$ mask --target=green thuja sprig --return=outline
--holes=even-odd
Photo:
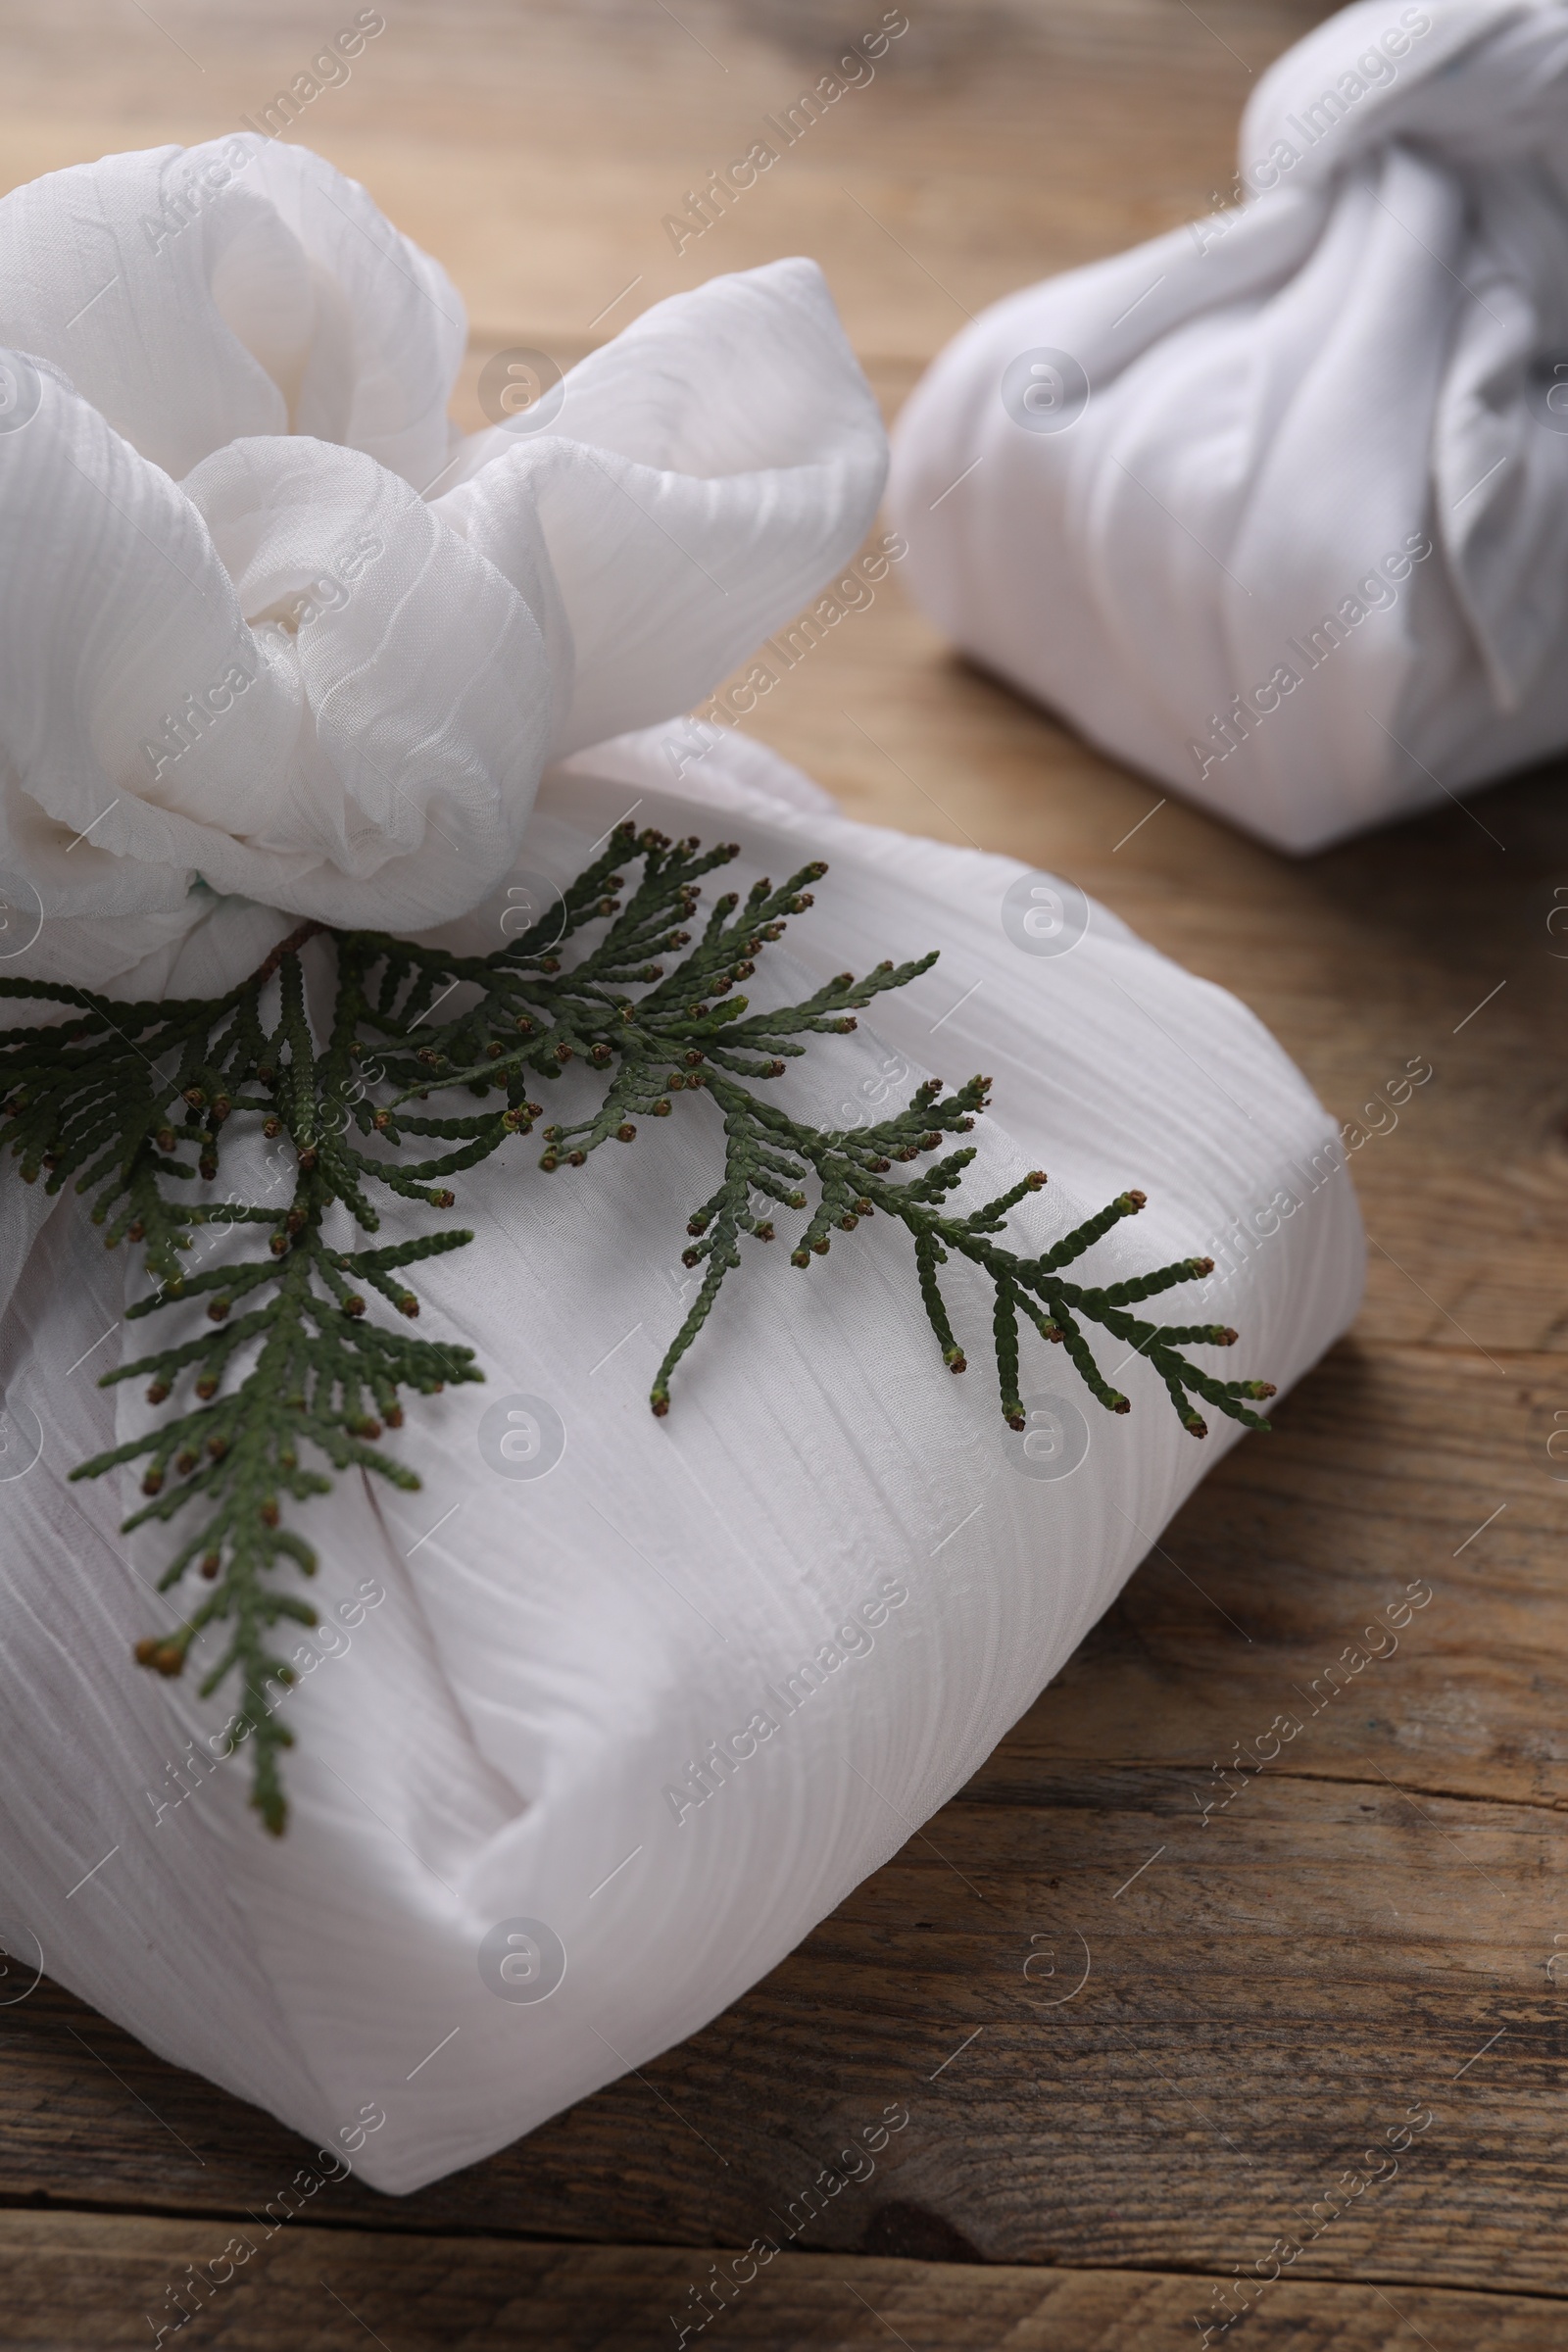
[[[283,1514],[357,1467],[412,1491],[418,1478],[377,1442],[403,1422],[401,1396],[483,1379],[470,1349],[423,1340],[368,1312],[369,1294],[412,1320],[419,1309],[408,1270],[473,1238],[465,1228],[425,1221],[412,1239],[380,1244],[379,1190],[439,1214],[456,1205],[449,1181],[544,1118],[542,1094],[574,1062],[604,1077],[596,1108],[542,1128],[543,1171],[581,1166],[607,1141],[633,1142],[641,1117],[666,1118],[682,1095],[710,1102],[723,1126],[723,1178],[690,1217],[685,1264],[703,1270],[695,1298],[661,1364],[650,1397],[656,1415],[668,1411],[671,1379],[741,1259],[741,1239],[773,1240],[772,1206],[807,1215],[791,1254],[801,1268],[876,1212],[908,1231],[919,1296],[946,1363],[965,1370],[938,1276],[956,1255],[989,1276],[1003,1414],[1020,1428],[1020,1326],[1065,1348],[1089,1391],[1111,1411],[1130,1407],[1100,1372],[1085,1333],[1093,1325],[1153,1365],[1187,1430],[1206,1434],[1194,1396],[1254,1429],[1268,1383],[1217,1381],[1185,1358],[1186,1345],[1234,1345],[1236,1332],[1213,1324],[1154,1326],[1129,1310],[1213,1269],[1208,1258],[1188,1258],[1109,1287],[1079,1286],[1063,1272],[1145,1199],[1129,1191],[1044,1252],[1019,1253],[1001,1240],[1011,1210],[1047,1181],[1039,1171],[963,1214],[951,1201],[976,1152],[960,1146],[910,1177],[893,1174],[973,1128],[991,1082],[922,1083],[903,1109],[866,1128],[828,1131],[795,1118],[751,1084],[779,1077],[812,1035],[853,1031],[857,1012],[929,968],[936,956],[835,977],[800,1003],[754,1014],[737,992],[826,868],[812,862],[783,884],[721,894],[694,932],[704,878],[739,853],[621,825],[550,913],[495,954],[468,957],[377,933],[330,930],[337,985],[323,1043],[310,1020],[300,950],[325,925],[301,925],[248,980],[215,1001],[119,1004],[69,986],[0,978],[0,994],[68,1007],[66,1020],[0,1033],[0,1128],[26,1181],[82,1194],[108,1247],[139,1245],[151,1286],[125,1315],[139,1321],[177,1301],[206,1300],[206,1328],[108,1372],[101,1385],[147,1378],[150,1404],[180,1403],[145,1433],[79,1465],[74,1479],[142,1460],[144,1503],[123,1525],[181,1522],[163,1591],[195,1573],[206,1586],[176,1633],[137,1643],[138,1661],[172,1676],[209,1625],[225,1631],[201,1695],[238,1677],[234,1738],[251,1740],[254,1802],[274,1834],[286,1821],[278,1755],[293,1740],[275,1710],[294,1670],[274,1649],[279,1624],[314,1625],[316,1610],[273,1573],[286,1562],[311,1577],[317,1557]],[[276,1201],[213,1198],[236,1119],[268,1141]],[[204,1267],[200,1257],[220,1234],[256,1239],[257,1252]]]

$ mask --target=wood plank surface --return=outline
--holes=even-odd
[[[735,2346],[1032,2346],[1121,2352],[1198,2341],[1293,2242],[1302,2250],[1240,2322],[1253,2346],[1550,2346],[1568,2340],[1562,2095],[1568,2077],[1568,1611],[1562,1599],[1568,1457],[1568,961],[1545,926],[1568,858],[1561,771],[1542,773],[1304,863],[1290,865],[1110,763],[947,651],[902,596],[897,572],[761,703],[751,726],[869,820],[979,843],[1074,876],[1158,945],[1250,1003],[1347,1119],[1416,1055],[1434,1075],[1350,1159],[1373,1243],[1368,1302],[1354,1335],[1200,1489],[1059,1679],[955,1801],[766,1980],[699,2036],[484,2164],[405,2200],[332,2180],[283,2231],[254,2221],[313,2153],[276,2124],[149,2055],[48,1982],[0,2009],[0,2344],[49,2352],[150,2341],[181,2279],[243,2230],[259,2242],[229,2283],[202,2292],[189,2344],[303,2348],[675,2343],[703,2282],[764,2232],[790,2245],[709,2321]],[[819,257],[889,414],[963,317],[1009,288],[1203,212],[1231,172],[1235,118],[1261,68],[1322,12],[1282,0],[939,0],[745,206],[677,257],[660,220],[879,10],[816,0],[519,6],[389,7],[387,29],[299,127],[453,270],[474,325],[460,413],[490,351],[524,344],[571,361],[668,291],[797,250]],[[44,13],[0,0],[0,172],[7,184],[112,148],[218,136],[300,71],[328,24],[310,1],[61,0]],[[806,2198],[852,2130],[891,2105],[908,2115],[869,2177]]]
[[[0,2279],[15,2268],[20,2289],[0,2319],[0,2341],[15,2352],[102,2352],[149,2343],[149,2318],[189,2307],[204,2342],[224,2352],[334,2352],[347,2341],[395,2343],[401,2352],[492,2352],[497,2345],[547,2343],[565,2352],[621,2352],[676,2336],[670,2319],[701,2309],[694,2296],[720,2266],[713,2249],[592,2248],[467,2237],[425,2239],[404,2250],[394,2272],[378,2237],[358,2230],[303,2232],[271,2249],[222,2226],[121,2217],[0,2215]],[[856,2352],[901,2340],[914,2352],[1106,2352],[1125,2343],[1174,2341],[1191,2327],[1196,2281],[1176,2273],[1079,2271],[782,2254],[731,2291],[714,2321],[732,2352]],[[1262,2292],[1249,2322],[1249,2342],[1271,2352],[1390,2352],[1420,2337],[1440,2352],[1485,2344],[1498,2352],[1547,2352],[1560,2341],[1552,2310],[1525,2296],[1299,2284],[1286,2278]],[[191,2285],[209,2264],[221,2284]]]

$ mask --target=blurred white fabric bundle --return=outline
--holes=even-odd
[[[891,499],[914,594],[948,636],[982,662],[1058,710],[1099,745],[1280,847],[1303,853],[1502,774],[1568,743],[1568,7],[1557,0],[1362,0],[1313,30],[1260,78],[1240,129],[1242,205],[1003,300],[957,336],[913,393],[895,433]]]
[[[412,1497],[348,1475],[308,1512],[320,1623],[293,1653],[286,1837],[260,1832],[220,1694],[135,1671],[132,1643],[178,1621],[155,1595],[168,1531],[122,1532],[136,1473],[73,1486],[71,1468],[145,1425],[139,1384],[95,1385],[143,1347],[138,1267],[105,1251],[78,1200],[0,1179],[0,1941],[177,2060],[273,2111],[381,2188],[407,2190],[483,2155],[696,2029],[776,1963],[970,1775],[1099,1616],[1237,1427],[1192,1442],[1147,1364],[1106,1360],[1133,1411],[1103,1414],[1054,1349],[1025,1367],[1026,1432],[1003,1424],[988,1350],[989,1293],[949,1272],[976,1368],[950,1378],[920,1309],[906,1244],[879,1218],[815,1273],[760,1250],[687,1360],[668,1419],[649,1413],[648,1381],[683,1311],[685,1219],[713,1182],[715,1131],[702,1096],[627,1153],[547,1181],[505,1152],[461,1179],[472,1245],[420,1266],[423,1332],[476,1349],[487,1384],[416,1402],[397,1446],[424,1483]],[[1099,1282],[1198,1252],[1217,1263],[1177,1311],[1236,1325],[1242,1348],[1198,1359],[1288,1388],[1349,1322],[1362,1282],[1361,1230],[1333,1121],[1244,1006],[1143,946],[1106,910],[1008,860],[850,824],[806,778],[739,738],[640,723],[688,707],[852,554],[873,513],[885,455],[875,412],[813,269],[790,262],[667,302],[565,379],[556,433],[493,433],[453,449],[443,416],[463,320],[443,276],[309,154],[116,158],[0,204],[0,333],[39,358],[12,363],[0,450],[3,859],[35,881],[46,918],[11,972],[63,970],[124,995],[210,992],[252,969],[301,911],[497,948],[519,896],[569,881],[619,819],[739,839],[738,883],[828,858],[815,908],[776,954],[801,984],[937,947],[943,962],[781,1082],[795,1107],[832,1125],[869,1123],[926,1073],[995,1075],[974,1181],[996,1193],[1041,1165],[1052,1181],[1015,1218],[1042,1246],[1133,1185],[1150,1203],[1084,1261]],[[265,1199],[264,1145],[236,1135],[223,1177]],[[302,957],[319,999],[331,949],[316,938]]]
[[[690,708],[855,550],[873,516],[887,464],[881,421],[814,264],[787,261],[666,300],[518,413],[465,440],[445,415],[467,336],[463,304],[441,269],[390,226],[361,188],[310,152],[243,133],[203,147],[125,154],[49,175],[0,199],[0,868],[38,894],[44,928],[11,971],[105,987],[208,924],[217,894],[336,922],[412,929],[465,912],[512,861],[546,760]],[[257,924],[224,926],[235,959],[185,960],[186,990],[237,980],[260,959]],[[163,993],[152,964],[134,985]]]

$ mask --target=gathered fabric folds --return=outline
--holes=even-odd
[[[441,269],[391,226],[360,188],[313,154],[247,134],[189,150],[154,149],[54,173],[0,199],[0,873],[42,929],[0,969],[107,987],[162,950],[171,958],[226,897],[323,921],[412,929],[463,913],[513,860],[546,760],[690,708],[854,552],[874,514],[887,461],[880,419],[814,264],[790,260],[671,297],[571,371],[550,398],[465,440],[445,416],[467,333],[462,303]],[[237,969],[211,971],[211,986],[240,977],[256,960],[236,932]]]
[[[1129,252],[1008,296],[958,335],[912,394],[895,433],[891,498],[914,596],[956,645],[1073,722],[1093,742],[1281,848],[1303,853],[1501,775],[1568,744],[1568,9],[1558,0],[1361,0],[1316,28],[1262,75],[1241,124],[1240,202]]]

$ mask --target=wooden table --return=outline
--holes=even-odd
[[[736,2347],[1161,2347],[1195,2342],[1221,2281],[1261,2277],[1318,2199],[1341,2211],[1245,2321],[1249,2347],[1542,2347],[1568,2342],[1562,2095],[1568,2026],[1552,1954],[1568,1950],[1568,1612],[1559,1596],[1568,1454],[1567,948],[1545,926],[1568,858],[1560,780],[1540,776],[1301,865],[1287,864],[1180,805],[1159,795],[947,654],[891,581],[761,706],[754,725],[865,816],[1066,868],[1162,948],[1245,997],[1345,1117],[1416,1054],[1436,1077],[1351,1163],[1373,1241],[1369,1298],[1355,1333],[1199,1492],[1078,1655],[956,1801],[765,1981],[702,2034],[485,2164],[400,2202],[344,2181],[214,2302],[188,2343],[317,2350],[671,2344],[717,2249],[745,2247],[867,2115],[900,2100],[911,2119],[877,2172],[738,2295],[715,2339]],[[1235,118],[1257,71],[1320,13],[1283,0],[909,1],[909,34],[721,224],[677,257],[660,220],[881,9],[827,0],[610,0],[560,9],[400,1],[345,86],[315,100],[299,128],[453,270],[474,321],[468,387],[488,351],[522,343],[570,361],[667,290],[798,250],[818,255],[889,411],[965,314],[1018,283],[1194,217],[1229,176]],[[168,2286],[289,2180],[305,2149],[274,2123],[160,2062],[48,1984],[0,2015],[0,2344],[56,2349],[145,2344]],[[4,0],[3,168],[11,181],[111,149],[217,135],[294,76],[330,26],[314,2]],[[1391,1653],[1330,1699],[1323,1670],[1412,1579],[1432,1591]],[[1301,1735],[1205,1827],[1194,1793],[1285,1710]],[[1427,2118],[1392,2175],[1349,2197],[1341,2177],[1412,2109]]]

